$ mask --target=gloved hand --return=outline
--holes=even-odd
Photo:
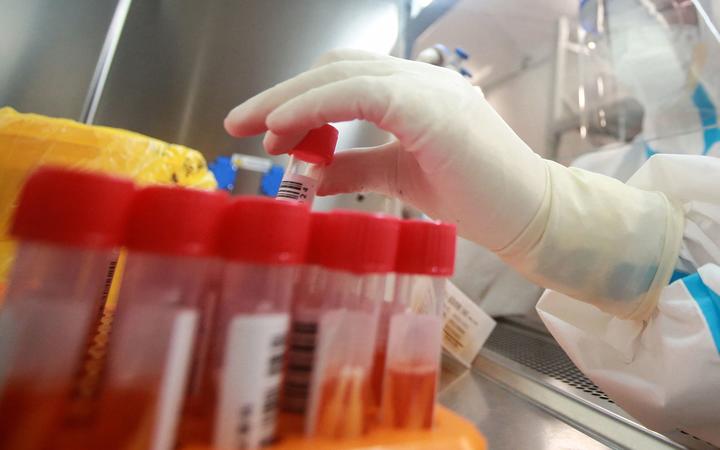
[[[325,55],[315,68],[267,90],[232,110],[224,122],[227,130],[232,136],[248,136],[268,130],[264,143],[270,154],[288,151],[308,130],[328,123],[362,118],[393,134],[398,140],[372,149],[356,149],[338,153],[320,188],[320,194],[360,191],[372,191],[399,197],[435,218],[455,222],[460,234],[490,249],[534,282],[593,304],[620,317],[645,318],[654,307],[659,292],[671,274],[677,255],[682,229],[682,214],[661,193],[641,191],[624,185],[613,179],[576,169],[569,169],[539,157],[506,125],[476,88],[455,72],[426,64],[346,49]]]

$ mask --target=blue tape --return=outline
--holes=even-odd
[[[678,270],[674,270],[671,276],[671,278],[668,284],[674,283],[673,282],[686,277],[691,274],[686,272]]]
[[[714,143],[720,141],[720,129],[718,129],[717,116],[716,108],[709,96],[702,83],[698,83],[692,95],[692,100],[698,111],[703,129],[704,145],[703,154],[707,154]]]
[[[703,314],[717,350],[720,354],[720,296],[705,285],[698,272],[681,279],[688,291],[696,302]]]

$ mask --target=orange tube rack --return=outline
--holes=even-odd
[[[266,448],[270,450],[439,450],[487,450],[487,444],[485,439],[472,423],[447,409],[437,405],[435,416],[435,425],[432,430],[424,431],[409,431],[391,430],[378,428],[373,430],[362,438],[345,440],[313,439],[304,438],[299,434],[285,434],[276,445]],[[182,450],[211,450],[206,447],[186,447]]]

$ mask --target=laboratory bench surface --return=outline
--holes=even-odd
[[[471,367],[465,367],[448,356],[443,356],[438,402],[474,423],[486,438],[490,449],[599,449],[612,448],[663,449],[667,448],[707,450],[714,447],[680,430],[664,435],[652,431],[639,424],[622,410],[578,370],[549,335],[535,328],[513,321],[500,321]]]

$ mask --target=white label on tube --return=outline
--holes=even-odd
[[[447,295],[444,301],[443,314],[443,349],[456,358],[468,368],[495,326],[495,321],[466,296],[463,292],[452,283],[447,282]]]
[[[277,199],[295,201],[301,203],[305,203],[312,204],[317,190],[318,184],[317,180],[303,175],[290,173],[284,176],[279,188],[277,196]]]
[[[219,386],[219,398],[216,416],[213,445],[218,448],[229,449],[256,449],[273,442],[277,419],[277,410],[284,358],[284,353],[289,319],[287,314],[240,315],[232,319],[228,327],[222,374]]]
[[[160,393],[157,406],[153,436],[152,450],[172,450],[175,440],[175,434],[181,404],[185,389],[189,366],[191,359],[198,318],[197,312],[193,310],[182,310],[177,313],[173,324],[163,376],[160,388]]]

